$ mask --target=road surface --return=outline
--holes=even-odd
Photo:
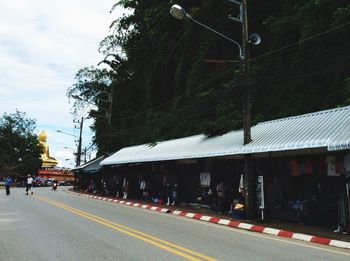
[[[34,196],[26,196],[23,188],[12,188],[10,196],[5,196],[5,191],[0,189],[0,260],[140,260],[288,260],[350,260],[350,251],[343,249],[276,237],[222,226],[184,218],[133,207],[81,197],[65,192],[66,187],[59,187],[57,191],[52,191],[48,188],[34,188]]]

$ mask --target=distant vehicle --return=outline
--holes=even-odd
[[[54,182],[54,179],[47,179],[47,186],[52,186],[53,182]]]
[[[58,184],[55,180],[52,185],[52,186],[51,190],[56,191],[57,189]]]
[[[47,186],[46,185],[46,180],[42,178],[38,177],[37,176],[34,180],[34,186],[39,187]]]

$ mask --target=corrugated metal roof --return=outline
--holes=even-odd
[[[73,169],[71,170],[75,171],[79,171],[89,173],[93,173],[98,171],[103,167],[100,164],[101,161],[107,157],[105,156],[100,156],[102,157],[96,158],[84,164]]]
[[[252,127],[252,142],[247,145],[243,146],[243,130],[233,131],[221,136],[209,138],[202,134],[183,138],[160,142],[153,146],[146,144],[124,148],[105,159],[99,164],[103,165],[158,161],[186,159],[223,156],[277,151],[294,150],[325,147],[329,150],[337,150],[350,149],[350,106],[346,107],[322,111],[260,123]]]
[[[210,157],[237,154],[240,150],[242,146],[234,144],[242,144],[242,135],[232,135],[232,132],[218,137],[208,138],[203,134],[183,138],[160,142],[153,146],[146,144],[124,148],[115,153],[101,162],[101,165],[143,162],[158,161],[173,160],[197,158]],[[233,136],[237,139],[234,143],[232,139]]]
[[[291,117],[260,123],[252,128],[252,142],[242,148],[242,153],[254,153],[276,151],[292,150],[325,147],[330,150],[348,149],[349,145],[342,148],[339,143],[349,143],[350,139],[350,132],[345,130],[349,130],[350,122],[350,106],[341,108],[328,110]]]

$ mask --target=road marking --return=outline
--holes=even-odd
[[[235,232],[250,236],[262,238],[289,244],[305,247],[324,251],[343,255],[350,256],[350,253],[337,251],[332,249],[324,248],[312,245],[308,245],[307,243],[314,244],[316,243],[308,242],[301,243],[293,241],[291,240],[297,240],[295,239],[290,240],[279,238],[277,238],[273,235],[257,233],[253,231],[240,229],[238,228],[224,226],[217,224],[213,223],[203,222],[202,220],[190,219],[185,218],[174,215],[170,215],[171,218],[181,220],[188,222],[191,222],[208,226],[221,229],[230,232]],[[331,246],[330,246],[324,245],[324,247],[333,247]],[[347,251],[347,248],[342,250]],[[159,213],[155,213],[153,214],[157,214]]]
[[[32,196],[35,198],[41,200],[50,204],[61,208],[85,218],[113,229],[153,245],[182,257],[189,260],[194,261],[200,260],[205,259],[203,260],[213,261],[218,259],[213,258],[191,250],[186,248],[172,243],[161,239],[143,232],[127,227],[94,215],[89,213],[52,200],[41,196]]]
[[[181,220],[187,222],[191,222],[208,226],[217,228],[228,231],[233,232],[244,234],[250,236],[267,239],[287,244],[290,244],[303,247],[315,249],[347,256],[350,256],[347,249],[341,249],[347,252],[343,252],[336,250],[334,250],[334,246],[330,245],[323,245],[323,247],[319,247],[315,245],[317,243],[309,242],[303,242],[305,241],[299,242],[294,241],[297,239],[286,239],[275,236],[275,229],[268,230],[270,233],[263,234],[254,232],[255,231],[246,230],[238,228],[223,226],[219,224],[212,223],[206,222],[208,218],[208,220],[213,217],[203,216],[200,220],[194,219],[184,218],[178,215],[181,211],[175,210],[172,215],[166,216],[174,219]],[[143,205],[142,208],[132,208],[130,209],[137,210],[147,211],[143,209],[148,205]],[[147,212],[150,213],[164,216],[164,214],[157,212]],[[119,207],[131,208],[122,204],[118,204]]]

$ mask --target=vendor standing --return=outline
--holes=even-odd
[[[6,192],[7,197],[9,194],[10,196],[10,189],[12,182],[12,180],[10,176],[8,176],[5,182]]]

